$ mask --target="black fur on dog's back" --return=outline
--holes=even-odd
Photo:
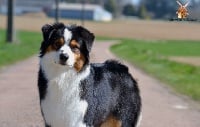
[[[136,82],[129,73],[127,67],[116,61],[110,60],[102,64],[91,64],[91,72],[89,76],[81,82],[81,99],[86,100],[88,103],[88,109],[86,114],[85,115],[84,121],[88,126],[93,125],[96,127],[102,124],[101,122],[105,121],[106,120],[108,116],[112,116],[116,118],[118,120],[122,122],[122,127],[135,127],[137,123],[141,108],[141,99],[139,95],[139,90]]]

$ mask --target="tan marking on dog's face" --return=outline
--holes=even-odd
[[[59,50],[58,49],[62,46],[63,46],[65,42],[63,38],[60,38],[56,40],[55,41],[53,44],[49,45],[47,49],[46,48],[46,53],[53,51]]]
[[[63,46],[65,42],[63,38],[60,38],[54,41],[56,42],[53,43],[53,47],[57,50],[62,46]]]
[[[75,62],[74,67],[78,72],[81,71],[85,63],[85,58],[82,54],[76,55],[75,53]]]
[[[100,127],[121,127],[122,124],[120,120],[118,120],[114,117],[113,116],[109,116],[107,119]]]
[[[80,44],[75,40],[72,40],[70,43],[70,47],[73,48],[80,48]]]
[[[48,53],[52,51],[56,51],[55,50],[52,45],[49,45],[47,49],[46,48],[46,53]]]
[[[85,56],[81,53],[80,49],[80,45],[77,41],[73,40],[70,42],[70,47],[71,47],[73,54],[74,52],[75,57],[75,61],[74,68],[77,69],[75,70],[79,72],[79,70],[80,72],[83,67],[85,63]]]

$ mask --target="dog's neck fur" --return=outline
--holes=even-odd
[[[56,64],[53,62],[48,61],[48,58],[43,57],[40,61],[40,65],[42,70],[46,76],[49,82],[48,81],[47,95],[45,99],[41,103],[45,117],[47,124],[49,124],[56,127],[70,126],[71,127],[85,127],[85,124],[83,123],[82,122],[88,105],[86,101],[80,99],[80,87],[79,87],[81,80],[85,79],[90,73],[90,65],[86,65],[85,69],[81,72],[77,72],[73,67],[68,67]]]

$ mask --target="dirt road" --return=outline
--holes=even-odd
[[[0,74],[0,127],[42,127],[42,121],[39,106],[38,94],[37,89],[37,79],[38,61],[38,57],[34,57],[29,59],[22,62],[16,64],[7,68],[3,69]]]
[[[1,71],[0,76],[0,127],[43,127],[43,124],[40,112],[39,105],[38,95],[37,90],[37,82],[38,60],[37,56],[29,59],[22,62],[16,64]],[[200,127],[200,113],[195,106],[188,101],[177,96],[163,85],[162,83],[144,73],[140,70],[131,65],[129,65],[130,70],[133,76],[138,80],[143,100],[143,112],[142,110],[143,118],[141,123],[141,127]],[[100,42],[95,44],[92,55],[93,62],[102,62],[109,58],[114,58],[114,56],[108,51],[108,47],[112,44]]]

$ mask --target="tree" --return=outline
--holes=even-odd
[[[136,15],[136,10],[134,6],[135,5],[130,4],[126,4],[123,8],[122,13],[127,16],[132,16]]]
[[[142,19],[147,19],[149,17],[147,13],[146,8],[144,5],[141,5],[138,11],[138,16]]]
[[[177,4],[176,6],[176,1],[162,0],[141,0],[141,3],[143,3],[139,6],[145,6],[146,9],[148,13],[152,13],[154,17],[152,18],[163,18],[167,16],[172,16],[176,14]]]
[[[61,0],[66,2],[69,3],[77,3],[83,1],[81,0]]]
[[[115,0],[108,0],[104,3],[104,7],[107,11],[111,12],[114,16],[116,16],[117,6],[117,4]]]

